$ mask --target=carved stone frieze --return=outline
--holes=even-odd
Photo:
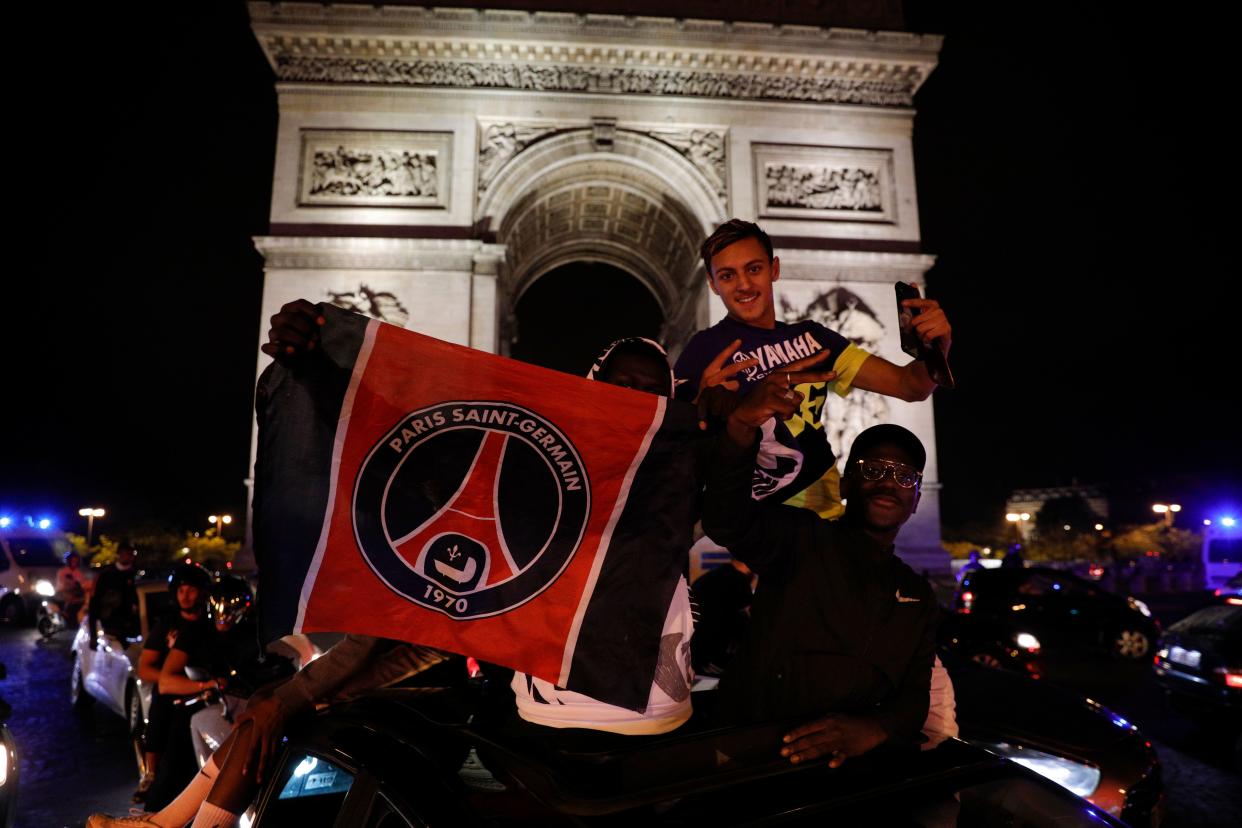
[[[723,199],[727,196],[726,175],[726,136],[723,130],[693,128],[689,129],[656,129],[644,131],[646,134],[674,148],[692,163],[707,179],[715,189],[718,196]]]
[[[756,193],[761,217],[849,221],[894,222],[898,219],[893,166],[893,155],[890,149],[769,144],[753,144]]]
[[[307,129],[302,131],[301,168],[299,203],[304,206],[326,205],[443,208],[448,205],[449,172],[451,167],[451,133]]]
[[[250,3],[252,26],[279,80],[289,83],[328,83],[632,95],[668,95],[747,100],[773,100],[906,107],[933,68],[943,38],[933,35],[703,20],[587,14],[299,3]]]
[[[879,213],[883,210],[880,176],[875,170],[854,167],[771,164],[764,170],[767,206],[829,210],[848,210]]]
[[[309,196],[368,197],[425,197],[434,199],[438,193],[436,170],[437,166],[437,154],[430,152],[416,152],[338,145],[334,151],[315,150],[311,159],[311,178],[308,191]]]
[[[330,289],[326,291],[331,305],[359,313],[403,327],[409,318],[409,311],[392,292],[372,290],[366,283],[360,283],[357,288],[338,292]]]
[[[511,122],[506,122],[487,125],[483,127],[479,145],[479,155],[477,193],[480,199],[491,184],[498,172],[514,157],[534,142],[557,131],[555,126],[534,126]]]
[[[895,69],[878,77],[857,77],[840,74],[801,73],[796,66],[781,74],[715,71],[682,68],[481,61],[380,57],[342,57],[277,53],[274,62],[275,73],[282,82],[364,84],[427,87],[507,89],[530,91],[682,96],[750,100],[774,100],[909,108],[921,76],[914,70]]]

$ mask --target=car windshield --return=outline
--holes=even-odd
[[[1198,611],[1170,627],[1170,632],[1222,636],[1233,636],[1242,633],[1242,606],[1226,605],[1208,607]]]
[[[63,556],[70,548],[68,542],[58,538],[54,539],[45,537],[22,537],[9,539],[9,546],[16,564],[22,567],[60,567],[63,563]]]

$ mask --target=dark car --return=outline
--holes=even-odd
[[[1229,598],[1228,597],[1242,598],[1242,572],[1239,572],[1228,580],[1221,586],[1214,590],[1214,595],[1217,597]]]
[[[1038,653],[1042,659],[1062,654],[1104,653],[1123,659],[1149,658],[1160,629],[1144,603],[1131,597],[1123,597],[1108,593],[1095,584],[1059,570],[1037,567],[974,571],[966,576],[956,590],[951,608],[958,614],[972,617],[964,629],[979,637],[984,629],[998,641],[1030,654]],[[1003,661],[1003,653],[994,653],[998,661]]]
[[[940,655],[954,682],[960,738],[1018,762],[1060,784],[1105,811],[1133,826],[1159,825],[1165,808],[1161,766],[1150,742],[1127,720],[1097,703],[1072,692],[1013,672],[986,668],[942,648]]]
[[[1223,714],[1235,719],[1242,715],[1242,597],[1228,596],[1213,605],[1199,610],[1171,626],[1160,640],[1154,661],[1155,677],[1178,707],[1189,713],[1210,716],[1217,719]]]
[[[1044,778],[988,752],[953,739],[927,750],[878,750],[834,770],[822,761],[793,766],[776,753],[788,724],[684,732],[640,740],[616,738],[605,749],[573,750],[544,747],[489,720],[471,700],[451,691],[400,689],[378,692],[321,715],[291,736],[281,760],[259,797],[254,826],[364,826],[382,828],[444,824],[501,826],[768,825],[878,824],[1004,824],[1073,826],[1122,825],[1114,818]]]

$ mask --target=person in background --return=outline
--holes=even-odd
[[[144,772],[132,801],[155,803],[157,808],[184,784],[189,743],[189,714],[179,701],[196,691],[185,687],[170,688],[165,679],[165,666],[180,641],[202,641],[202,633],[211,628],[205,616],[205,603],[211,578],[208,572],[198,564],[187,561],[177,565],[169,578],[169,591],[174,603],[169,612],[152,626],[139,657],[137,671],[140,679],[152,685],[151,705],[144,737]],[[167,753],[175,753],[170,765],[163,760]]]
[[[137,591],[135,587],[137,549],[127,540],[118,544],[115,562],[101,570],[95,581],[88,608],[90,638],[89,647],[96,650],[98,630],[102,628],[103,633],[122,640],[135,637],[140,633]]]

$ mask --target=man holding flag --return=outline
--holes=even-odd
[[[586,396],[581,382],[298,301],[283,307],[262,350],[283,363],[260,378],[261,440],[255,530],[265,586],[267,639],[292,629],[354,632],[276,691],[251,704],[207,768],[167,811],[145,817],[151,825],[177,824],[196,801],[213,817],[227,818],[244,810],[289,718],[321,701],[390,682],[443,660],[440,650],[389,640],[394,637],[430,643],[517,668],[513,683],[521,719],[541,726],[637,734],[665,733],[689,719],[691,609],[682,570],[693,518],[692,462],[683,436],[697,434],[689,409],[674,423],[664,410],[673,385],[667,357],[658,344],[638,337],[619,341],[602,354],[588,377],[632,391],[594,390]],[[540,557],[565,534],[556,523],[593,494],[599,511],[587,510],[573,539],[589,552],[587,582],[576,601],[562,598],[529,623],[471,636],[471,606],[537,570]],[[611,454],[577,456],[572,431],[540,411],[542,401],[512,403],[535,387],[538,398],[555,396],[555,383],[587,409],[611,415],[577,432],[610,444]],[[547,643],[522,650],[520,637],[546,642],[569,613],[575,610],[559,663],[542,660]],[[533,606],[574,575],[572,558],[515,606]],[[393,606],[359,616],[355,607],[392,599],[364,578],[375,575],[386,589],[419,608]],[[333,488],[351,492],[350,534],[334,531],[332,507],[343,499]],[[380,422],[360,440],[368,452],[351,452],[351,428],[360,420]],[[393,407],[390,389],[435,397]],[[367,474],[376,466],[384,484],[376,511]],[[353,616],[332,615],[324,586]],[[463,387],[483,362],[481,388]],[[428,380],[416,367],[445,362]],[[322,475],[325,446],[331,450],[327,486]],[[415,351],[384,347],[406,337]],[[544,513],[549,501],[558,507],[550,529]],[[310,351],[326,354],[317,361],[290,359]],[[477,617],[504,616],[509,607],[493,608]],[[445,474],[465,454],[465,471]],[[289,583],[300,577],[301,590],[290,599]],[[421,468],[405,459],[421,450]],[[307,513],[318,515],[321,526],[307,525]],[[525,372],[535,376],[514,381],[505,375]],[[114,824],[100,814],[91,826]]]

